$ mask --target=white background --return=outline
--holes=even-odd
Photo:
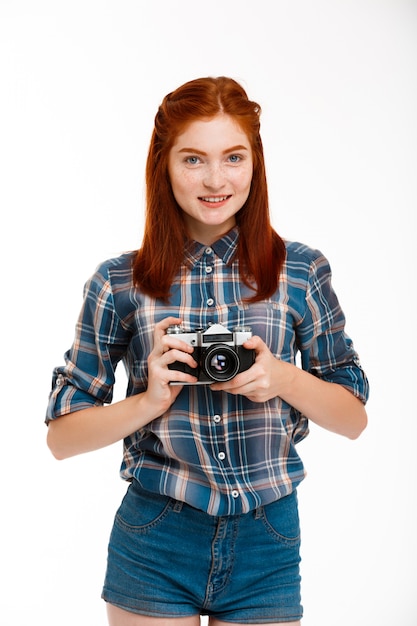
[[[125,488],[118,475],[121,445],[58,463],[46,449],[44,418],[52,367],[62,363],[63,352],[70,346],[84,283],[100,261],[141,244],[144,164],[156,109],[165,94],[187,80],[201,76],[227,74],[239,80],[263,109],[262,124],[274,225],[282,235],[321,249],[331,261],[336,289],[348,319],[347,331],[353,338],[371,382],[368,430],[354,443],[314,427],[308,439],[299,446],[309,474],[299,490],[303,535],[303,626],[415,626],[417,622],[416,579],[416,323],[415,218],[417,194],[417,2],[409,0],[320,0],[280,1],[212,0],[205,2],[166,0],[127,0],[17,1],[0,0],[0,91],[1,315],[1,468],[0,623],[10,626],[38,623],[44,626],[105,626],[104,604],[100,599],[108,535],[116,508]],[[116,395],[123,395],[123,377]]]

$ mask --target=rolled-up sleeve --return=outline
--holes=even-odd
[[[55,368],[53,372],[52,385],[46,416],[46,423],[68,413],[112,402],[116,365],[123,358],[130,340],[130,331],[119,318],[115,310],[111,283],[107,267],[103,264],[85,285],[83,305],[76,326],[74,341],[72,347],[64,354],[64,365]]]
[[[347,388],[365,404],[369,396],[369,384],[352,341],[345,331],[345,317],[331,283],[331,270],[327,259],[319,253],[317,257],[310,263],[309,279],[306,297],[306,307],[305,314],[298,326],[297,330],[302,358],[302,365],[304,369],[324,380],[342,385]]]

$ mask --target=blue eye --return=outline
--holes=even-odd
[[[229,158],[230,162],[234,163],[238,163],[241,159],[242,158],[238,155],[231,155]]]
[[[195,156],[189,156],[191,157],[187,157],[186,162],[192,165],[194,165],[198,163],[199,162],[199,158]]]

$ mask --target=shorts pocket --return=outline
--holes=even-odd
[[[115,517],[115,524],[127,531],[140,534],[145,534],[162,522],[175,505],[175,500],[167,496],[145,491],[140,488],[134,480],[124,497]]]
[[[292,547],[300,544],[300,528],[297,497],[296,492],[295,492],[263,507],[260,516],[266,530],[274,539],[284,545]]]

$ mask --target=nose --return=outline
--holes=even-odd
[[[204,176],[203,183],[206,188],[212,191],[219,191],[224,187],[225,183],[225,176],[222,168],[220,164],[213,164],[208,165]]]

